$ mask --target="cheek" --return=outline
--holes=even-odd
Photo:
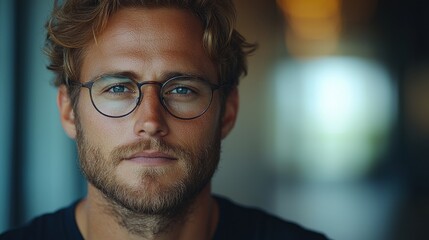
[[[196,119],[187,121],[177,125],[176,127],[170,128],[170,132],[172,133],[176,132],[177,136],[174,138],[181,139],[182,142],[185,141],[192,146],[196,146],[203,145],[212,144],[213,140],[220,136],[220,112],[216,110],[218,108],[212,108],[216,111],[209,111],[200,117]]]
[[[109,118],[102,115],[94,108],[91,102],[90,98],[82,94],[83,95],[79,101],[78,106],[78,111],[79,119],[82,130],[83,137],[92,145],[98,148],[105,154],[116,145],[118,145],[121,137],[125,135],[124,129],[120,127],[120,124],[118,124],[118,119]]]

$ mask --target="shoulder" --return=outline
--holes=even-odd
[[[278,217],[269,214],[259,209],[242,206],[220,197],[215,197],[219,205],[220,211],[220,218],[218,227],[216,234],[215,239],[243,239],[262,240],[267,239],[274,240],[278,239],[321,240],[327,239],[324,235],[304,228],[298,224],[283,220]]]
[[[74,210],[77,203],[76,203],[52,213],[42,215],[35,218],[25,225],[8,231],[0,235],[0,240],[18,240],[33,239],[37,240],[41,239],[45,240],[56,239],[76,239],[76,230],[78,234],[77,226],[75,222],[74,214]]]

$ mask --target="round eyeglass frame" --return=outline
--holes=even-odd
[[[211,105],[213,98],[213,92],[219,89],[228,85],[227,83],[218,85],[211,83],[207,81],[203,78],[196,76],[181,75],[170,78],[163,82],[154,81],[150,81],[138,82],[130,78],[130,79],[137,87],[139,91],[139,95],[135,105],[128,113],[117,116],[113,116],[103,113],[96,105],[93,99],[92,88],[95,82],[106,76],[104,75],[87,82],[83,83],[75,81],[67,81],[68,85],[72,84],[77,85],[81,88],[85,88],[89,89],[90,96],[93,107],[101,114],[107,117],[114,118],[121,118],[126,116],[132,113],[140,104],[143,99],[142,95],[143,96],[141,88],[145,85],[150,85],[150,84],[159,86],[159,92],[158,96],[160,102],[163,107],[169,114],[178,119],[185,120],[191,120],[199,117],[206,113]],[[191,79],[189,78],[196,79],[202,81],[210,87],[211,91],[210,99],[208,104],[206,108],[197,115],[192,117],[182,117],[178,116],[171,111],[167,106],[165,102],[164,97],[162,97],[162,91],[164,87],[168,85],[171,81],[183,79]],[[108,76],[126,77],[127,76],[113,74]]]

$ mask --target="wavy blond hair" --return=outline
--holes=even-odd
[[[55,73],[54,86],[68,85],[68,92],[74,104],[80,89],[68,84],[69,80],[79,81],[80,69],[85,48],[98,34],[104,30],[110,17],[121,8],[130,7],[143,7],[147,8],[166,7],[172,7],[190,10],[200,19],[204,27],[204,33],[202,39],[205,50],[209,57],[217,64],[221,83],[230,83],[225,95],[229,94],[229,90],[238,85],[239,78],[247,73],[247,56],[255,50],[256,46],[247,42],[235,29],[236,14],[234,6],[231,0],[65,0],[62,5],[55,1],[53,12],[46,24],[47,34],[45,51],[51,61],[47,68]]]

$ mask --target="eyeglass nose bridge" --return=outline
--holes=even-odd
[[[140,105],[143,98],[143,94],[142,87],[145,85],[158,85],[159,87],[158,98],[163,106],[165,109],[165,107],[162,101],[161,92],[162,88],[164,84],[164,83],[159,82],[155,81],[146,81],[144,82],[136,82],[136,83],[138,87],[139,92],[139,96],[137,100],[137,106],[139,106]]]

